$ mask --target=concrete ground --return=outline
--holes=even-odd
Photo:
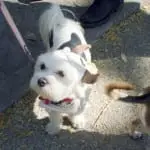
[[[147,135],[144,136],[144,140],[134,141],[129,138],[127,134],[127,128],[131,121],[136,115],[135,106],[114,101],[109,99],[104,93],[104,85],[115,80],[123,80],[128,81],[137,85],[139,89],[150,85],[149,75],[150,75],[149,65],[150,61],[149,54],[150,56],[150,17],[149,13],[150,7],[148,0],[145,0],[141,11],[135,13],[119,24],[114,26],[93,44],[92,55],[93,53],[93,58],[99,68],[101,74],[97,83],[94,85],[93,90],[90,96],[91,102],[91,106],[86,117],[89,119],[86,130],[73,133],[70,130],[66,131],[62,131],[58,136],[50,136],[45,132],[44,128],[48,120],[45,118],[38,120],[33,112],[33,105],[36,95],[30,91],[25,94],[19,102],[6,110],[0,122],[0,149],[5,150],[46,150],[72,150],[81,149],[93,150],[97,149],[104,150],[139,150],[150,149],[148,144],[149,142]],[[36,107],[40,111],[40,109]]]

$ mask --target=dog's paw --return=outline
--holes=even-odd
[[[143,133],[138,131],[134,131],[134,133],[130,135],[131,139],[136,140],[142,140],[143,138]]]
[[[55,135],[59,133],[60,129],[60,125],[55,125],[57,126],[53,125],[55,124],[49,123],[46,125],[46,132],[48,132],[48,134],[53,135]]]
[[[78,115],[80,116],[74,116],[72,119],[72,124],[74,128],[79,129],[84,129],[85,127],[85,120],[84,116],[80,115],[82,116]]]

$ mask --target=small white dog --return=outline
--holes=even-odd
[[[47,48],[48,52],[40,55],[37,60],[35,67],[34,73],[30,83],[31,88],[39,94],[40,106],[46,109],[50,116],[50,123],[47,125],[46,130],[49,134],[54,134],[58,133],[62,124],[62,114],[67,114],[74,126],[80,128],[84,128],[85,123],[84,114],[87,105],[90,87],[90,85],[96,82],[98,76],[98,72],[95,66],[91,62],[90,46],[86,42],[83,31],[79,23],[65,17],[64,16],[59,6],[53,5],[52,7],[44,12],[40,19],[40,30],[42,38]]]

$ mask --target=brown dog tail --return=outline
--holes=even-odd
[[[107,85],[106,85],[105,89],[105,93],[109,96],[111,96],[111,93],[114,92],[112,91],[116,89],[120,90],[118,89],[123,90],[132,90],[136,88],[133,86],[133,85],[126,82],[118,82],[114,83],[111,83]]]
[[[145,104],[150,104],[150,87],[145,88],[143,90],[143,94],[138,96],[131,96],[123,97],[119,97],[118,100],[128,103],[132,103]],[[115,83],[111,83],[109,84],[105,87],[105,91],[108,96],[111,96],[111,93],[114,92],[112,91],[116,89],[120,90],[118,89],[123,90],[133,90],[136,88],[133,85],[126,82],[119,82]]]

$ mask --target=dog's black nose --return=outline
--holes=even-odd
[[[37,82],[40,87],[43,87],[49,82],[45,79],[47,78],[41,77],[43,78],[39,78]]]

